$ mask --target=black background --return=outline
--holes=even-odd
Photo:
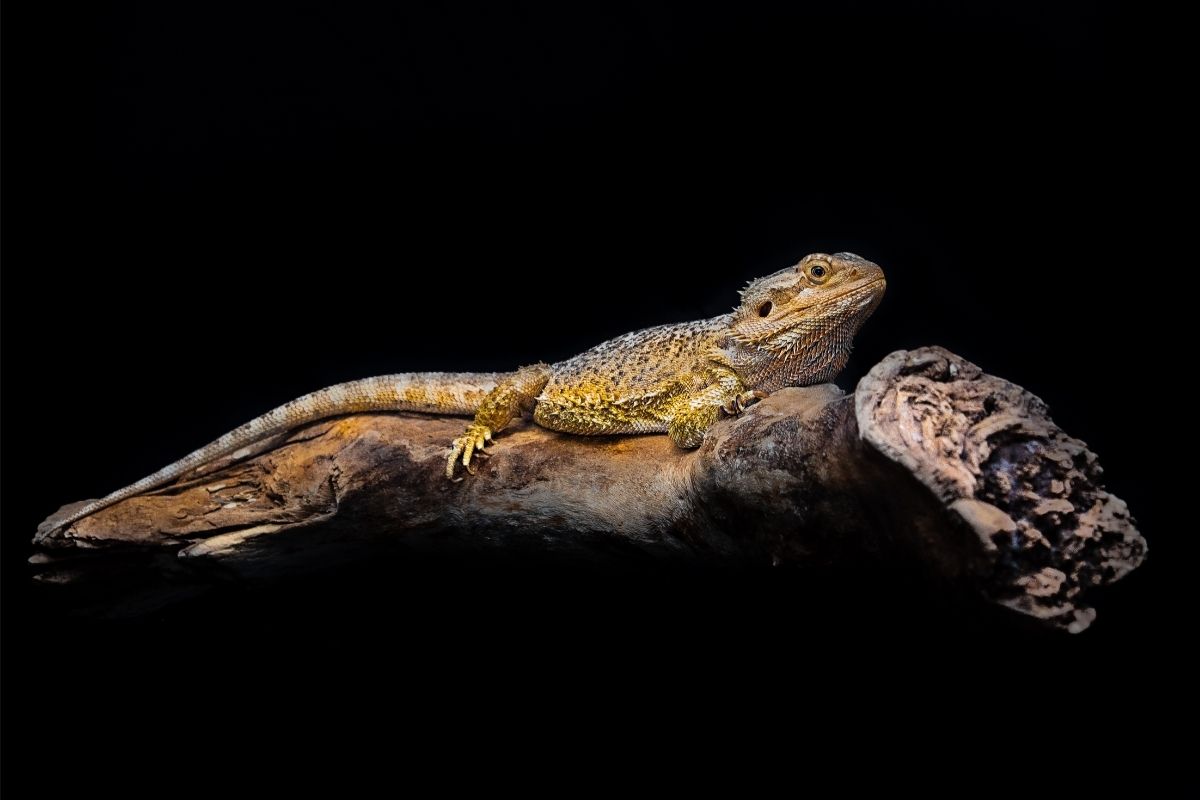
[[[1161,271],[1184,268],[1156,246],[1153,181],[1168,161],[1148,121],[1147,62],[1131,50],[1129,20],[1106,3],[847,3],[765,10],[728,5],[566,4],[229,5],[177,2],[110,4],[6,32],[8,124],[6,193],[4,606],[6,741],[22,766],[67,731],[100,754],[202,752],[182,731],[202,720],[243,745],[287,732],[360,730],[360,719],[382,720],[392,736],[461,740],[467,731],[493,740],[547,699],[563,717],[543,731],[604,718],[606,697],[634,698],[631,707],[686,709],[685,720],[756,707],[787,717],[846,673],[868,677],[836,692],[839,702],[880,708],[904,676],[925,678],[917,703],[948,696],[965,721],[984,707],[1015,717],[1074,719],[1114,685],[1119,709],[1175,708],[1177,624],[1165,566],[1182,557],[1150,429],[1165,410],[1149,401],[1172,342]],[[1079,638],[1041,635],[900,575],[697,574],[649,569],[598,573],[555,565],[427,562],[350,570],[274,586],[236,586],[132,621],[77,618],[27,581],[28,539],[37,523],[63,503],[123,486],[267,408],[313,388],[366,375],[426,369],[496,369],[565,357],[624,330],[725,312],[742,283],[815,251],[852,250],[884,266],[890,294],[861,335],[842,387],[894,349],[939,343],[1044,397],[1060,425],[1092,446],[1151,542],[1151,561],[1104,601],[1095,628]],[[118,779],[95,765],[88,779]]]

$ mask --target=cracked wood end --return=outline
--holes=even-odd
[[[973,532],[973,570],[987,594],[1001,604],[1075,632],[1086,629],[1096,612],[1082,601],[1088,591],[1117,581],[1143,562],[1147,548],[1123,501],[1103,490],[1099,461],[1083,442],[1069,437],[1051,421],[1045,403],[1021,387],[983,372],[977,366],[939,347],[890,354],[861,381],[856,392],[856,415],[865,440],[908,471]]]

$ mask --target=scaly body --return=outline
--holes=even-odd
[[[314,421],[343,414],[379,411],[404,411],[448,415],[475,415],[465,434],[454,441],[447,459],[446,476],[453,478],[457,463],[473,473],[472,459],[498,432],[523,412],[532,412],[534,422],[552,430],[585,435],[667,432],[679,447],[698,447],[709,427],[723,414],[737,414],[754,401],[783,386],[809,385],[831,380],[846,364],[854,334],[882,299],[885,283],[880,267],[849,253],[810,255],[794,266],[750,283],[742,293],[742,303],[731,313],[703,321],[660,326],[620,336],[559,364],[537,364],[509,373],[412,373],[370,378],[326,388],[292,401],[240,427],[144,479],[82,507],[43,532],[44,537],[120,500],[166,485],[202,465],[237,452],[253,443]]]

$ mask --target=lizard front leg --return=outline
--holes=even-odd
[[[677,402],[668,430],[671,439],[678,446],[684,448],[695,448],[701,444],[706,432],[717,420],[722,412],[734,417],[753,403],[767,396],[765,392],[748,389],[737,375],[729,368],[721,367],[713,370],[710,381],[701,388],[681,397]]]
[[[456,462],[460,461],[468,473],[475,473],[471,461],[472,455],[482,451],[495,434],[521,413],[532,409],[538,396],[550,378],[550,369],[548,365],[539,363],[519,370],[501,379],[494,389],[485,397],[476,412],[473,422],[467,428],[464,434],[453,441],[446,465],[446,477],[453,480]]]

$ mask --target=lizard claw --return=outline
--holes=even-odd
[[[445,473],[447,478],[455,480],[454,474],[456,463],[461,462],[467,473],[474,475],[476,470],[471,462],[472,454],[485,458],[484,449],[486,445],[492,438],[492,430],[486,426],[477,423],[473,423],[467,427],[464,434],[453,441],[447,460]]]
[[[765,392],[760,390],[749,390],[738,395],[722,406],[722,410],[727,414],[731,416],[735,416],[739,415],[747,408],[760,400],[764,399],[769,395]]]

